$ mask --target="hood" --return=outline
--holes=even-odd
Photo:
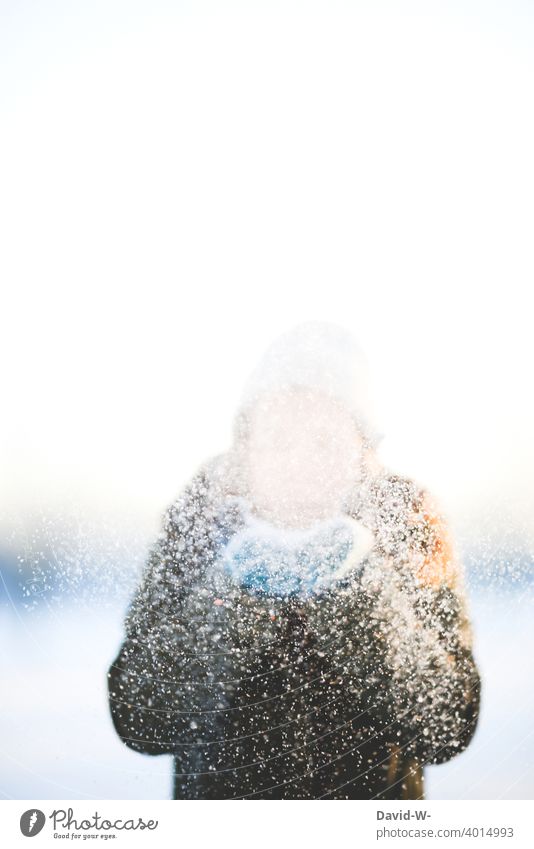
[[[206,471],[214,486],[215,497],[231,495],[247,497],[250,492],[244,471],[247,440],[250,426],[250,409],[264,395],[298,386],[323,392],[342,404],[352,415],[368,448],[375,449],[383,436],[376,419],[367,359],[353,335],[345,328],[333,323],[315,320],[300,323],[277,337],[267,349],[245,382],[234,417],[232,443],[228,450],[212,458],[206,465]],[[365,462],[372,474],[378,474],[372,463],[379,467],[375,451],[371,449]]]
[[[263,394],[298,386],[322,391],[343,404],[356,420],[363,438],[373,447],[384,437],[377,426],[367,359],[353,335],[346,329],[333,323],[316,320],[300,323],[274,340],[247,379],[239,403],[236,419],[236,435],[238,435],[240,421],[245,417],[248,410]]]

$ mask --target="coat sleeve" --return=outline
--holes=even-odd
[[[187,688],[183,686],[180,647],[178,643],[180,603],[195,581],[195,569],[202,569],[208,547],[204,519],[206,483],[203,474],[198,473],[164,515],[161,532],[149,555],[140,584],[129,606],[124,623],[125,636],[119,651],[108,670],[108,701],[115,730],[126,745],[136,751],[154,755],[172,752],[184,720],[181,711],[187,698]]]
[[[443,517],[424,509],[425,504],[431,503],[427,493],[404,483],[399,497],[398,480],[394,485],[396,508],[387,512],[387,526],[381,540],[383,559],[363,577],[367,592],[372,600],[370,621],[378,653],[382,680],[381,699],[391,722],[392,742],[399,745],[405,758],[415,758],[420,764],[441,763],[449,760],[467,747],[476,729],[480,706],[481,680],[473,654],[471,633],[466,606],[462,572],[451,546]],[[396,521],[390,522],[397,509]]]

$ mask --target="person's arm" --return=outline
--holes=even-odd
[[[108,698],[114,727],[124,743],[134,750],[153,755],[172,752],[184,721],[182,711],[187,708],[187,688],[184,684],[183,656],[179,642],[179,622],[181,599],[195,580],[195,569],[202,569],[209,551],[205,519],[206,480],[203,474],[199,472],[165,513],[161,533],[149,556],[140,585],[128,609],[124,623],[125,637],[119,652],[108,670]]]
[[[369,570],[364,576],[364,586],[373,602],[370,622],[378,647],[384,685],[381,696],[392,720],[392,741],[399,745],[405,758],[414,758],[420,763],[442,763],[466,748],[475,731],[479,714],[481,681],[472,651],[471,633],[465,603],[462,574],[445,521],[428,495],[409,481],[396,478],[386,487],[381,516],[375,529],[383,554],[382,565]]]

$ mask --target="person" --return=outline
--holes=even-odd
[[[272,344],[246,384],[235,419],[232,447],[206,461],[168,508],[140,584],[125,617],[125,639],[108,672],[109,705],[115,729],[126,745],[139,753],[173,755],[174,799],[423,799],[423,766],[447,761],[468,747],[478,721],[481,681],[474,657],[462,570],[445,517],[425,487],[382,466],[376,449],[382,437],[374,422],[366,361],[349,331],[328,322],[311,321],[287,331]]]

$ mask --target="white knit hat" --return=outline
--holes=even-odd
[[[300,323],[275,339],[247,380],[240,400],[239,409],[240,415],[264,394],[296,386],[320,390],[340,401],[354,416],[364,437],[374,446],[384,437],[376,426],[374,406],[370,385],[368,363],[361,348],[348,330],[333,323],[314,320]]]

